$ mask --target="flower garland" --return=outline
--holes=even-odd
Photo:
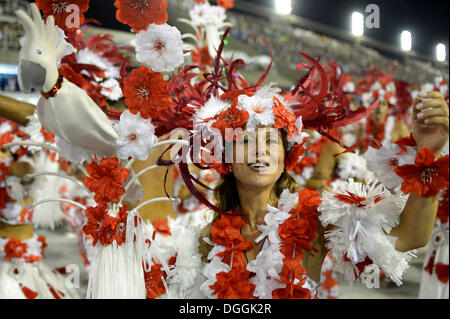
[[[307,271],[301,264],[303,257],[303,250],[311,250],[318,251],[310,244],[315,236],[317,224],[317,208],[320,203],[319,192],[308,190],[301,190],[296,194],[291,194],[285,189],[280,198],[278,208],[268,206],[268,213],[265,217],[266,225],[258,226],[262,233],[257,242],[266,239],[266,243],[256,259],[245,265],[245,251],[253,248],[252,243],[245,240],[240,233],[240,229],[244,224],[239,211],[234,211],[229,215],[222,215],[220,219],[214,222],[211,229],[214,247],[207,258],[212,261],[204,268],[204,274],[208,280],[200,287],[207,296],[220,299],[241,298],[249,299],[260,298],[298,298],[307,299],[315,297],[315,285],[307,276]]]

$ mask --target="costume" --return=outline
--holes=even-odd
[[[80,298],[74,288],[66,285],[66,279],[54,270],[50,269],[43,261],[44,253],[47,246],[45,237],[34,234],[30,236],[21,234],[27,239],[13,237],[0,238],[0,299],[18,299],[55,299]],[[35,227],[36,211],[29,205],[33,202],[42,198],[42,191],[49,188],[47,180],[37,176],[49,166],[41,163],[49,154],[39,150],[21,146],[11,147],[11,152],[4,150],[0,164],[1,169],[0,182],[0,220],[4,225],[25,226]],[[24,132],[28,130],[12,122],[1,119],[0,126],[2,145],[13,142],[28,140],[32,138]],[[13,175],[12,165],[27,163],[36,176],[32,182],[24,184],[24,179]],[[45,211],[40,213],[45,215]],[[48,216],[52,216],[52,212]]]
[[[318,249],[315,245],[318,231],[326,240],[325,246],[336,261],[335,268],[351,281],[365,276],[369,265],[376,265],[399,286],[402,274],[408,266],[409,254],[395,250],[395,238],[385,235],[398,225],[405,202],[404,195],[413,191],[423,196],[433,196],[448,185],[448,156],[436,161],[428,149],[414,150],[412,159],[408,152],[415,142],[411,139],[398,142],[396,151],[383,160],[391,165],[400,178],[401,193],[393,194],[383,184],[383,172],[377,172],[379,180],[366,180],[362,183],[349,179],[338,191],[321,193],[307,189],[292,193],[287,188],[282,192],[276,206],[268,206],[264,225],[258,225],[262,235],[255,242],[264,241],[263,247],[255,259],[247,264],[243,254],[254,246],[241,235],[240,230],[245,224],[238,208],[223,212],[195,187],[206,187],[190,170],[189,164],[205,169],[213,169],[223,176],[231,173],[225,146],[240,139],[227,129],[255,131],[261,126],[275,128],[283,132],[287,143],[285,163],[286,172],[292,170],[306,150],[305,144],[309,136],[303,129],[313,130],[353,152],[331,133],[339,127],[359,121],[377,107],[378,100],[368,107],[353,108],[341,85],[328,85],[342,82],[339,75],[330,80],[324,68],[317,60],[303,53],[298,54],[307,62],[299,64],[298,69],[306,71],[292,91],[286,93],[272,85],[263,85],[271,65],[253,86],[239,75],[238,69],[245,64],[242,60],[222,61],[222,55],[228,30],[224,32],[222,41],[214,45],[217,53],[209,73],[196,74],[196,67],[180,67],[169,82],[163,79],[161,71],[173,71],[183,63],[182,36],[176,28],[167,25],[166,1],[150,2],[148,6],[132,6],[128,1],[116,0],[118,20],[131,26],[136,33],[137,59],[151,67],[140,66],[119,79],[127,109],[111,121],[88,94],[65,76],[56,74],[57,56],[46,56],[49,77],[42,83],[32,78],[27,80],[21,75],[30,68],[30,48],[34,48],[43,37],[31,30],[32,26],[40,27],[55,43],[54,19],[50,14],[43,25],[37,6],[32,5],[33,21],[22,11],[16,13],[28,31],[21,58],[19,80],[23,89],[34,87],[44,90],[37,110],[41,123],[61,141],[61,153],[83,155],[78,162],[87,164],[82,187],[93,201],[85,204],[62,199],[85,210],[86,220],[82,228],[84,236],[93,246],[87,298],[199,298],[316,298],[318,285],[310,277],[302,262],[305,255]],[[175,200],[170,198],[158,198],[136,204],[140,199],[138,177],[155,167],[176,165],[186,186],[201,203],[221,215],[212,222],[210,236],[202,239],[212,246],[206,261],[202,263],[198,240],[200,228],[177,221],[158,221],[151,225],[145,223],[139,215],[139,209],[156,201]],[[154,147],[170,143],[166,152],[173,152],[170,160],[159,159],[155,165],[134,174],[132,164],[135,159],[145,159]],[[182,128],[184,136],[158,142],[158,138],[170,132],[175,128]],[[64,102],[72,116],[70,124],[57,106]],[[433,173],[420,180],[420,175],[430,167],[440,172],[438,177]],[[207,32],[216,39],[219,32],[206,22]],[[333,226],[332,230],[322,233],[319,228]],[[402,157],[397,162],[389,161],[396,156]],[[384,154],[382,148],[372,152]],[[54,86],[46,87],[47,80]],[[260,169],[264,163],[256,163]]]

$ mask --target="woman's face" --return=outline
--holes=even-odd
[[[245,131],[243,136],[234,141],[232,170],[238,184],[245,187],[258,188],[266,188],[274,185],[284,171],[285,151],[281,131],[278,129],[267,127],[260,127],[251,133]]]

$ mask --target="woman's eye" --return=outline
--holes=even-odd
[[[268,144],[277,144],[278,142],[279,141],[272,139],[270,139],[265,142]]]

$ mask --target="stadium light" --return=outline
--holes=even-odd
[[[401,34],[401,49],[404,51],[411,51],[412,47],[412,36],[410,32],[408,31],[403,31]]]
[[[436,46],[436,59],[441,62],[444,62],[446,59],[446,46],[444,44],[440,43]]]
[[[362,13],[354,11],[352,15],[352,34],[355,36],[362,36],[364,33],[364,16]]]
[[[285,15],[289,15],[292,11],[292,7],[291,0],[273,0],[275,1],[275,5],[276,11],[280,14]]]

